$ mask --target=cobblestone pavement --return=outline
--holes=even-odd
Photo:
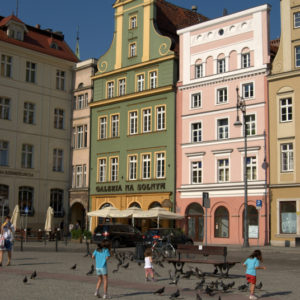
[[[5,266],[6,254],[4,260],[4,266],[0,268],[0,299],[73,299],[95,299],[94,292],[97,279],[95,275],[89,276],[85,275],[93,262],[90,257],[85,257],[85,244],[70,244],[66,246],[59,244],[59,252],[53,252],[55,243],[50,243],[45,246],[41,243],[29,243],[24,245],[24,252],[19,251],[19,245],[17,244],[14,251],[12,265],[8,267]],[[264,263],[268,270],[258,270],[258,282],[263,281],[263,288],[256,293],[259,297],[271,300],[300,300],[300,288],[299,282],[300,274],[300,248],[284,248],[262,247]],[[170,285],[168,270],[173,270],[173,266],[165,263],[165,267],[155,266],[155,270],[160,274],[156,282],[145,282],[143,264],[139,265],[135,262],[130,262],[128,269],[121,268],[116,274],[111,271],[116,268],[117,262],[113,257],[109,262],[109,293],[113,299],[135,300],[158,299],[167,299],[176,289],[175,285]],[[201,296],[203,300],[216,300],[220,299],[225,300],[244,300],[249,299],[249,293],[238,291],[237,286],[245,283],[243,266],[239,263],[230,272],[232,278],[222,280],[226,282],[235,281],[235,287],[226,293],[216,293],[211,297],[200,291]],[[189,279],[180,279],[178,286],[181,296],[177,299],[196,299],[196,292],[194,288],[199,279],[193,277]],[[254,248],[246,249],[238,247],[228,247],[229,258],[243,262]],[[29,278],[34,269],[38,272],[37,278],[33,280],[28,279],[28,283],[24,285],[23,280],[25,274]],[[165,293],[161,296],[153,295],[153,291],[165,286]],[[209,265],[198,265],[204,272],[212,272],[213,268]],[[122,248],[117,251],[134,251],[134,248]],[[212,277],[207,277],[208,282],[216,279]],[[76,263],[76,270],[69,269]],[[189,270],[188,265],[184,270]]]

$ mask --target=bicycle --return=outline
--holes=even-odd
[[[163,239],[158,239],[154,240],[151,248],[152,250],[153,255],[153,259],[156,260],[162,257],[165,258],[169,258],[176,257],[176,250],[172,244],[169,240],[169,238],[165,239],[161,238]]]

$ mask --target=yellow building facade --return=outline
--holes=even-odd
[[[300,106],[299,102],[300,94],[300,0],[285,0],[280,2],[281,8],[281,33],[279,49],[272,64],[272,70],[268,79],[269,85],[269,105],[270,147],[270,204],[271,226],[271,245],[294,246],[300,239],[300,159],[300,128],[298,115],[300,114]]]

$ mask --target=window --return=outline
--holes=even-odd
[[[201,93],[195,93],[197,94],[192,94],[191,97],[191,107],[194,108],[200,108],[201,106]]]
[[[76,184],[76,188],[84,186],[83,185],[83,180],[82,180],[83,178],[82,165],[77,165],[76,168],[76,178],[75,182]]]
[[[87,147],[88,132],[88,126],[86,125],[84,125],[84,135],[83,140],[84,138],[83,143],[83,147]]]
[[[145,89],[144,84],[144,74],[141,74],[137,75],[137,91],[140,92],[144,90]]]
[[[256,157],[247,157],[247,178],[249,181],[256,180],[257,178],[256,173],[257,175],[257,161]]]
[[[87,185],[87,166],[85,163],[83,166],[83,187],[86,187]]]
[[[6,98],[0,97],[0,119],[7,120],[11,119],[10,118],[10,99]]]
[[[27,144],[23,144],[22,147],[22,152],[21,167],[24,168],[33,168],[33,149],[34,149],[32,145]]]
[[[53,208],[54,212],[54,217],[62,217],[64,216],[63,203],[63,199],[64,191],[61,189],[51,189],[50,194],[50,206]]]
[[[84,95],[82,94],[83,95],[78,95],[77,109],[83,109],[84,107],[85,102],[84,99]]]
[[[228,210],[223,206],[221,206],[217,208],[214,215],[215,222],[214,231],[214,236],[217,238],[228,238],[229,236],[229,215]]]
[[[100,130],[99,129],[100,136],[99,134],[99,139],[106,139],[107,137],[107,118],[106,116],[104,117],[100,117],[99,123],[101,124],[99,124]]]
[[[228,131],[229,133],[228,119],[226,118],[224,119],[219,119],[217,122],[218,138],[219,140],[224,139],[228,139],[229,136]]]
[[[131,18],[130,16],[130,29],[133,29],[137,27],[137,17],[136,16],[132,16]]]
[[[246,68],[250,67],[250,53],[245,53],[241,55],[241,66],[242,68]]]
[[[130,52],[129,57],[135,57],[136,55],[136,43],[133,43],[129,45]]]
[[[63,109],[55,108],[54,111],[54,128],[59,129],[64,129],[64,111]]]
[[[157,87],[157,71],[153,71],[149,73],[150,81],[150,89],[158,88]]]
[[[101,182],[106,182],[106,160],[107,162],[106,158],[102,158],[98,159],[98,181]]]
[[[61,149],[53,149],[53,171],[56,172],[63,172],[63,150]]]
[[[218,160],[218,182],[228,182],[229,180],[229,160],[227,159],[220,159],[222,160]]]
[[[28,82],[35,83],[36,81],[36,63],[34,63],[27,61],[26,64],[26,81]]]
[[[114,138],[119,136],[119,115],[112,115],[111,118],[111,137]]]
[[[83,148],[83,126],[78,126],[77,129],[77,147],[78,149]]]
[[[202,124],[200,121],[199,123],[195,123],[191,124],[191,134],[192,142],[201,142],[202,140]]]
[[[247,84],[243,84],[242,87],[243,98],[245,99],[249,99],[254,97],[254,88],[253,83],[245,83]]]
[[[1,57],[1,76],[8,77],[12,78],[12,58],[11,56],[3,55]]]
[[[35,120],[35,104],[27,102],[25,102],[24,105],[23,122],[27,124],[34,124]]]
[[[110,159],[111,165],[111,181],[116,182],[114,181],[118,181],[118,157],[114,157]]]
[[[137,156],[135,155],[131,155],[133,156],[129,156],[129,160],[128,164],[129,162],[128,171],[128,179],[131,180],[136,180],[137,178]]]
[[[217,92],[217,104],[220,104],[227,103],[227,88],[220,88],[222,89],[218,89]]]
[[[65,88],[65,71],[57,70],[56,71],[56,89],[60,90],[64,90]]]
[[[22,186],[20,188],[19,186],[18,204],[19,204],[20,212],[21,215],[31,215],[31,217],[34,213],[33,206],[34,194],[34,190],[32,187]]]
[[[3,210],[3,215],[6,216],[9,214],[9,187],[8,185],[0,184],[0,198],[4,200],[2,201],[0,201],[0,206],[1,216]]]
[[[73,127],[72,130],[72,148],[74,149],[76,146],[76,127]]]
[[[149,108],[150,109],[145,109],[142,111],[143,125],[143,131],[144,133],[149,132],[151,132],[151,109]]]
[[[129,134],[132,135],[137,134],[138,132],[138,112],[136,111],[133,111],[129,112]]]
[[[151,161],[150,154],[143,154],[142,157],[142,179],[150,179],[151,175]]]
[[[113,98],[114,96],[114,82],[112,81],[110,82],[108,82],[107,85],[107,98]]]
[[[283,122],[288,122],[292,121],[292,98],[282,98],[284,99],[280,99],[280,121]]]
[[[8,161],[9,147],[9,143],[6,141],[0,140],[0,166],[8,166]]]
[[[295,47],[295,55],[296,67],[300,67],[300,46],[296,46],[298,47]]]
[[[300,12],[296,12],[295,14],[294,12],[294,27],[296,28],[300,27]]]
[[[195,65],[195,78],[199,78],[203,77],[203,64],[199,64]]]
[[[293,148],[293,144],[291,143],[287,143],[285,144],[281,144],[281,171],[284,172],[290,172],[294,170],[294,165]]]
[[[202,161],[195,161],[197,162],[192,162],[192,184],[197,184],[202,183]]]
[[[165,106],[159,106],[157,107],[156,108],[156,128],[158,131],[161,130],[165,130],[166,128],[166,111]]]
[[[125,95],[126,91],[126,83],[125,79],[119,79],[118,84],[118,88],[119,96],[121,96]]]
[[[296,205],[296,201],[281,201],[280,204],[280,233],[283,234],[296,234],[297,232],[297,218]]]
[[[217,73],[224,73],[226,71],[225,66],[225,58],[221,59],[218,59],[217,62]]]
[[[247,136],[251,136],[256,135],[256,118],[254,114],[250,115],[246,115],[245,117],[246,125],[246,130]]]
[[[163,152],[159,152],[161,153],[156,153],[156,178],[165,178],[165,153]]]

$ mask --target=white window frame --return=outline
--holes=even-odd
[[[79,96],[78,94],[77,109],[83,109],[84,107],[84,100],[85,102],[84,98],[84,94],[80,94]]]
[[[295,49],[295,65],[296,67],[300,67],[300,46],[296,46]]]
[[[84,142],[84,127],[83,125],[79,125],[78,127],[77,125],[77,149],[79,149],[83,148]]]
[[[2,54],[1,57],[1,76],[5,77],[12,78],[12,68],[13,60],[12,56]]]
[[[294,14],[294,28],[300,28],[300,11],[296,12]]]
[[[137,155],[130,155],[128,158],[128,180],[137,180]]]
[[[294,150],[293,143],[282,143],[281,145],[280,143],[281,163],[281,171],[282,173],[287,172],[293,172],[294,170]]]
[[[65,82],[66,76],[64,75],[66,75],[65,71],[60,70],[56,70],[56,88],[57,90],[61,90],[64,91],[65,89]]]
[[[129,135],[134,135],[138,133],[138,112],[136,111],[130,111],[129,114]]]
[[[200,92],[195,93],[191,94],[191,108],[201,108],[202,106],[202,93]]]
[[[134,16],[130,17],[130,29],[135,29],[137,26],[137,16]]]
[[[35,104],[30,102],[24,102],[23,120],[23,123],[30,124],[35,124]]]
[[[256,114],[247,114],[246,117],[246,126],[247,136],[252,136],[256,135]],[[254,130],[254,134],[253,132]]]
[[[217,92],[217,104],[223,104],[228,103],[228,92],[227,87],[222,87],[224,88],[218,88],[216,92]]]
[[[201,142],[202,140],[202,122],[194,122],[196,123],[191,123],[191,142],[194,143]]]
[[[150,89],[154,89],[157,88],[157,81],[158,77],[157,75],[157,71],[151,71],[150,73],[149,71]]]
[[[118,92],[119,94],[117,95],[121,96],[124,96],[126,92],[126,82],[125,78],[121,78],[123,79],[119,79],[118,82]]]
[[[87,181],[86,183],[87,179],[87,165],[85,164],[83,164],[83,185],[81,186],[86,187],[87,185]]]
[[[30,62],[31,61],[26,61],[26,82],[35,83],[36,81],[36,71],[37,67],[36,63]]]
[[[254,91],[254,83],[252,82],[246,82],[248,83],[243,83],[242,86],[242,96],[245,100],[252,99],[253,99],[255,94]]]
[[[166,171],[165,164],[166,166],[165,160],[166,162],[165,152],[157,152],[156,155],[156,178],[159,179],[165,178],[165,169]]]
[[[107,116],[100,116],[99,121],[100,125],[99,123],[99,139],[106,139],[107,137]]]
[[[151,108],[147,108],[142,110],[142,115],[143,129],[143,133],[146,133],[151,132]]]
[[[203,63],[199,64],[196,64],[195,67],[195,79],[202,78],[203,76]]]
[[[217,177],[219,183],[225,182],[229,182],[229,159],[227,158],[223,158],[225,159],[218,159],[217,162],[217,173],[218,179]]]
[[[76,178],[75,182],[76,182],[75,184],[76,188],[82,187],[83,185],[83,169],[82,165],[76,165]]]
[[[292,97],[287,97],[283,98],[280,98],[280,122],[282,123],[289,122],[293,121],[293,102]]]
[[[99,172],[98,175],[98,181],[101,182],[106,182],[107,178],[106,179],[107,174],[106,169],[107,171],[107,159],[105,158],[99,158],[98,161],[98,169],[99,167],[98,172]]]
[[[130,53],[129,52],[130,56],[129,54],[130,57],[134,57],[138,54],[135,53],[137,53],[136,48],[136,43],[132,43],[129,45],[129,49]]]
[[[142,154],[142,179],[150,179],[151,177],[151,155],[149,154]]]
[[[191,163],[191,183],[194,184],[201,184],[202,182],[202,161],[194,161],[192,162]]]
[[[119,137],[119,116],[118,114],[114,114],[112,115],[111,116],[111,137],[114,138]]]
[[[141,92],[145,90],[145,78],[144,74],[138,74],[137,77],[137,92]]]
[[[242,53],[241,56],[241,68],[249,68],[251,65],[251,59],[250,52],[246,52],[248,53]]]
[[[111,157],[110,160],[110,167],[111,167],[110,169],[111,173],[110,171],[110,176],[111,182],[117,182],[118,180],[118,166],[119,164],[118,157]]]
[[[226,71],[226,62],[225,58],[221,58],[223,59],[217,59],[217,72],[218,74],[225,73]]]
[[[249,181],[253,181],[257,180],[257,157],[255,156],[247,156],[247,167],[246,165],[247,171],[247,180]]]
[[[166,128],[166,109],[165,105],[161,105],[156,107],[156,130],[158,131],[165,130]]]
[[[229,118],[223,118],[221,119],[217,119],[217,139],[220,140],[228,139],[229,137]],[[227,124],[219,124],[223,121],[224,121],[227,120]]]
[[[10,120],[10,112],[11,100],[9,98],[5,97],[0,97],[0,119],[5,120]]]
[[[107,82],[107,98],[113,98],[114,96],[114,81],[111,81]]]

